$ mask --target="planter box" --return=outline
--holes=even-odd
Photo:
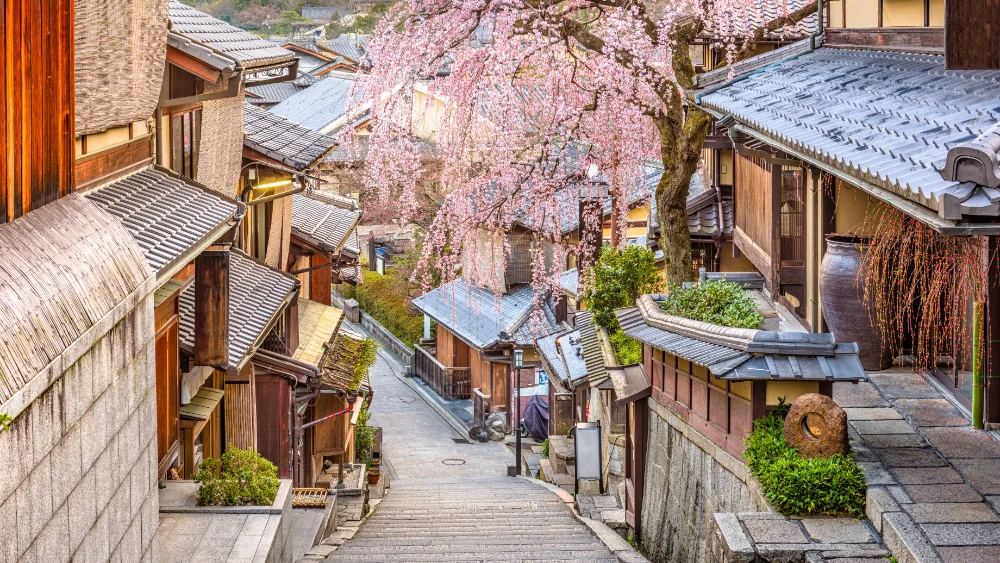
[[[216,561],[260,560],[269,563],[290,563],[292,559],[292,545],[290,540],[291,518],[292,484],[290,480],[281,480],[278,492],[273,503],[268,506],[197,506],[197,492],[199,485],[192,481],[164,481],[165,488],[159,490],[161,523],[157,533],[163,558],[172,561],[190,561],[197,555],[204,557],[207,551],[217,556]]]

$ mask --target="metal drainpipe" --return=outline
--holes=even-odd
[[[818,7],[817,14],[818,16],[817,29],[816,33],[810,35],[810,46],[811,50],[815,50],[816,46],[816,38],[823,33],[825,28],[824,25],[824,0],[818,0]]]
[[[163,162],[164,162],[163,158],[162,117],[163,115],[162,108],[157,107],[154,114],[155,116],[155,161],[157,165],[164,166]]]
[[[972,346],[973,366],[972,406],[972,426],[977,429],[984,429],[984,404],[985,372],[983,358],[983,324],[982,319],[984,307],[982,302],[976,302],[974,306],[973,319],[973,342]]]

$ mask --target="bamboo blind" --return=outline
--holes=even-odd
[[[758,158],[747,158],[736,154],[736,173],[734,194],[736,215],[735,220],[737,226],[768,256],[772,255],[771,241],[772,217],[771,187],[772,181],[770,166]]]

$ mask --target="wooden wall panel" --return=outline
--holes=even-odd
[[[176,313],[176,299],[171,299],[156,310],[157,330],[155,342],[157,422],[157,437],[158,459],[161,463],[179,440],[179,364],[178,317]],[[165,317],[161,323],[160,316]]]
[[[770,167],[761,159],[744,157],[736,154],[736,184],[734,188],[735,206],[735,225],[748,236],[752,242],[758,246],[765,255],[772,256],[772,204],[771,197],[772,177]]]
[[[437,360],[446,367],[453,367],[454,347],[455,337],[448,331],[439,324],[436,326],[435,355]]]
[[[28,212],[71,192],[74,184],[74,131],[73,0],[37,0],[30,2],[15,0],[0,0],[0,222],[11,221]]]
[[[310,300],[326,305],[332,305],[332,269],[329,267],[313,270],[310,274],[311,278],[310,283]],[[314,267],[328,264],[332,261],[328,255],[314,254],[310,260],[310,266]]]
[[[257,451],[277,466],[279,478],[288,479],[291,475],[291,449],[292,437],[291,414],[292,410],[290,381],[278,375],[258,373],[255,376],[256,391],[257,441]]]
[[[82,157],[75,162],[76,188],[79,192],[111,181],[146,166],[152,162],[153,151],[152,147],[153,135],[147,135],[113,148]]]
[[[225,426],[226,446],[257,451],[257,435],[256,430],[257,424],[254,377],[253,369],[249,369],[249,383],[225,383],[225,390],[224,404],[225,412]]]
[[[945,4],[945,68],[957,70],[977,70],[1000,69],[1000,0],[948,0]]]

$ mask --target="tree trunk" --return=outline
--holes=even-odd
[[[669,284],[678,284],[696,279],[692,263],[690,234],[688,226],[687,202],[691,178],[697,170],[703,144],[710,122],[709,116],[696,107],[689,106],[683,125],[676,127],[672,125],[682,121],[668,117],[654,118],[661,139],[661,159],[664,171],[656,188],[657,215],[661,232],[659,244],[664,253],[666,276]]]

